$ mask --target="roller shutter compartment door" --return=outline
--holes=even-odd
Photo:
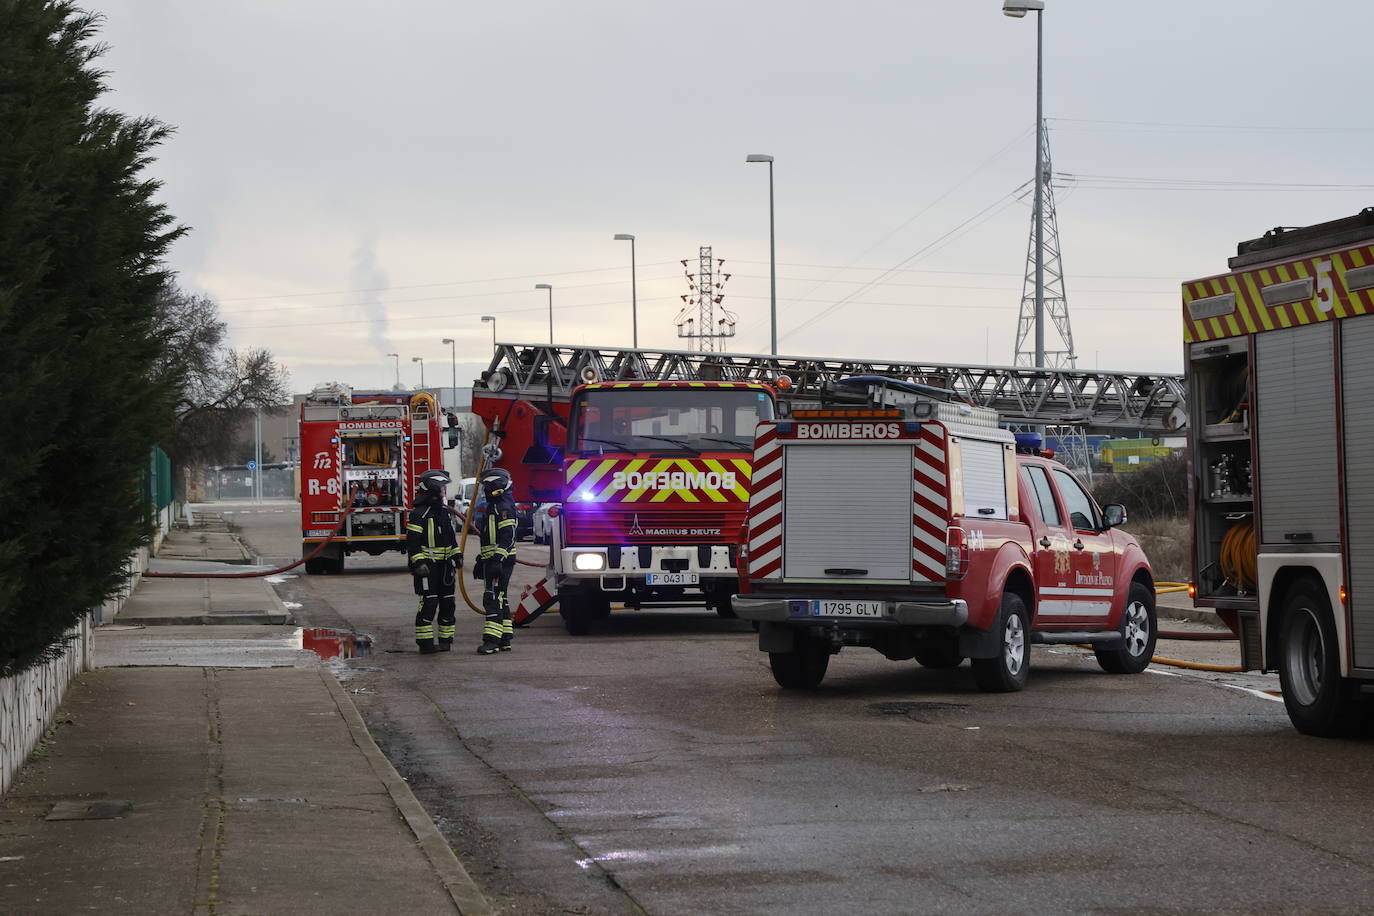
[[[1374,317],[1362,316],[1341,321],[1342,372],[1343,378],[1343,435],[1344,441],[1347,547],[1350,581],[1349,598],[1351,609],[1354,662],[1357,667],[1374,668],[1374,398],[1366,394],[1374,384]]]
[[[1336,447],[1336,417],[1332,345],[1333,321],[1258,334],[1255,343],[1256,420],[1258,428],[1260,507],[1262,544],[1333,544],[1339,541],[1339,522]]]
[[[912,449],[910,445],[880,445],[795,446],[784,449],[784,579],[898,580],[909,581],[912,575]],[[854,574],[826,573],[827,569],[864,570]]]
[[[971,519],[1007,519],[1006,473],[1004,459],[1004,449],[1001,443],[964,439],[959,442],[962,459],[962,475],[965,516]]]

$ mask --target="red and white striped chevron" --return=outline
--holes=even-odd
[[[923,423],[913,453],[913,512],[912,581],[941,582],[945,581],[946,535],[949,503],[946,434],[942,426],[935,423]]]
[[[540,580],[532,585],[525,585],[512,615],[513,625],[518,627],[523,626],[535,619],[556,602],[557,596],[549,590],[550,580],[546,578]]]
[[[783,543],[782,506],[783,449],[777,438],[776,427],[770,424],[761,424],[755,443],[748,516],[748,575],[751,580],[778,579],[782,576]]]

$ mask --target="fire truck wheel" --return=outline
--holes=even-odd
[[[957,636],[933,636],[919,640],[916,644],[914,652],[915,660],[923,667],[935,669],[949,669],[957,667],[964,661],[964,656],[959,653]]]
[[[566,631],[571,635],[580,636],[588,633],[594,620],[604,619],[609,616],[609,599],[598,589],[568,588],[560,591],[559,599],[560,611]]]
[[[1002,598],[998,621],[1000,650],[997,656],[990,658],[974,658],[971,663],[976,685],[981,692],[1016,692],[1025,688],[1030,660],[1028,614],[1021,596],[1007,591]]]
[[[814,689],[821,683],[827,670],[830,654],[827,648],[797,633],[794,651],[769,653],[770,667],[777,684],[784,689]]]
[[[1284,601],[1277,656],[1283,699],[1293,725],[1302,733],[1322,737],[1341,737],[1353,734],[1359,726],[1360,706],[1351,684],[1340,676],[1340,664],[1336,634],[1328,600],[1319,586],[1311,582],[1301,582],[1289,591]]]
[[[1121,624],[1124,642],[1121,648],[1094,650],[1099,664],[1104,671],[1115,674],[1136,674],[1144,671],[1153,657],[1158,633],[1154,591],[1138,582],[1133,582],[1129,590]]]

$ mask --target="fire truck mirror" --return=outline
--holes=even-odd
[[[451,449],[458,447],[460,440],[460,430],[451,428],[445,431],[445,448]]]

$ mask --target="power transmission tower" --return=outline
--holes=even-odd
[[[1037,235],[1041,242],[1039,253],[1043,284],[1039,291],[1045,320],[1044,359],[1043,366],[1049,368],[1075,368],[1077,359],[1071,330],[1053,188],[1048,129],[1046,124],[1040,132],[1043,142],[1039,158],[1041,173],[1039,207],[1033,207],[1026,270],[1016,336],[1014,365],[1036,367],[1037,261]],[[1092,476],[1092,453],[1081,425],[1046,428],[1046,434],[1058,437],[1064,450],[1063,461],[1090,483]]]
[[[713,259],[711,246],[700,246],[697,273],[693,274],[688,269],[689,259],[681,259],[690,292],[680,297],[685,303],[675,320],[679,337],[697,339],[697,350],[703,352],[716,350],[714,341],[735,336],[736,315],[721,304],[724,298],[724,287],[732,275],[721,271],[725,259]]]

